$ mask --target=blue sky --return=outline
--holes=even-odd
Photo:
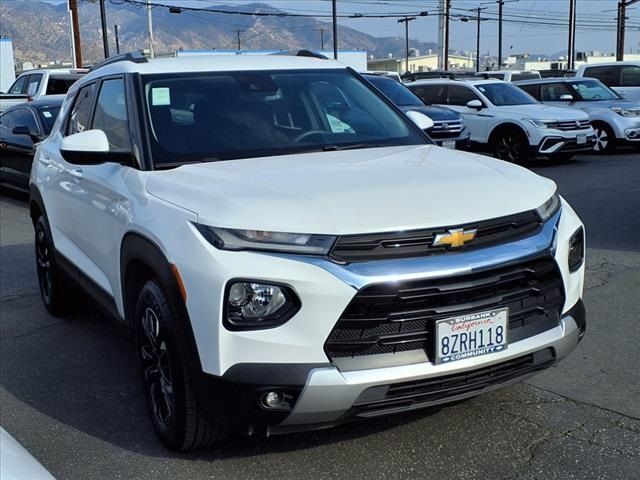
[[[503,52],[550,54],[567,49],[567,28],[549,23],[561,23],[567,19],[569,0],[508,0],[504,7],[505,20],[503,35]],[[578,25],[576,37],[576,51],[597,50],[608,54],[615,50],[615,26],[617,0],[577,0],[577,11]],[[410,37],[426,41],[437,41],[437,17],[439,0],[338,0],[338,12],[346,14],[361,13],[412,13],[427,10],[431,15],[422,17],[410,23]],[[460,20],[467,15],[475,15],[468,11],[479,6],[487,7],[483,14],[494,19],[497,15],[497,6],[494,1],[474,0],[451,0],[452,9],[451,40],[452,49],[475,50],[476,34],[476,21],[464,22]],[[378,19],[359,18],[355,19],[341,19],[339,23],[376,36],[404,36],[404,27],[398,24],[396,18]],[[261,0],[275,7],[294,13],[329,14],[331,10],[331,0]],[[629,24],[626,36],[625,51],[640,52],[640,3],[628,9]],[[481,51],[496,54],[497,22],[492,20],[482,21]],[[193,6],[244,5],[257,1],[233,0],[153,0],[165,3]]]

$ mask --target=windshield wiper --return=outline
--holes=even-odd
[[[394,145],[382,144],[371,144],[363,143],[361,144],[339,145],[326,145],[322,147],[322,151],[334,151],[351,150],[369,148],[375,148],[392,146]]]
[[[172,162],[163,162],[155,164],[155,169],[158,170],[168,169],[175,168],[185,165],[204,163],[210,162],[219,161],[220,159],[213,157],[210,157],[197,160],[182,161]]]

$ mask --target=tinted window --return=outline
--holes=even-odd
[[[126,104],[124,81],[122,79],[106,80],[102,83],[96,106],[92,128],[99,129],[105,132],[112,150],[122,150],[129,151],[131,146]]]
[[[26,93],[31,96],[36,95],[38,92],[39,87],[42,80],[43,76],[42,74],[33,74],[29,76]]]
[[[423,102],[427,104],[446,104],[446,85],[442,84],[436,84],[434,85],[425,85],[409,86],[409,89],[415,94],[422,99]]]
[[[564,83],[550,83],[544,84],[540,85],[541,91],[540,99],[544,102],[545,101],[560,101],[562,95],[569,95],[573,97],[572,93],[568,86]]]
[[[620,72],[619,67],[615,66],[596,66],[585,68],[584,73],[584,77],[591,77],[599,79],[601,81],[606,85],[612,87],[619,86]]]
[[[470,100],[480,100],[479,98],[470,88],[462,86],[456,85],[449,85],[448,90],[448,105],[465,106]]]
[[[28,76],[21,76],[16,80],[10,88],[8,92],[10,94],[20,94],[24,93],[26,86]]]
[[[484,94],[491,103],[497,106],[502,106],[521,105],[534,104],[538,103],[537,100],[516,86],[510,83],[499,83],[488,83],[477,86],[477,89]]]
[[[291,70],[278,72],[250,71],[231,73],[208,73],[185,75],[149,75],[144,77],[145,98],[150,119],[150,133],[153,159],[156,164],[182,162],[226,160],[348,148],[365,148],[371,146],[413,145],[426,143],[405,117],[394,110],[358,78],[344,69],[332,70],[299,71]]]
[[[66,94],[70,87],[79,77],[50,77],[47,87],[46,94],[49,95]]]
[[[620,86],[627,86],[640,87],[640,66],[626,65],[628,66],[622,66],[622,73],[621,77]]]
[[[536,73],[513,73],[511,77],[511,81],[528,80],[538,79],[541,78],[540,74]]]
[[[540,98],[539,90],[539,86],[537,85],[519,85],[519,89],[520,88],[535,98],[539,100]]]
[[[405,86],[390,78],[379,77],[375,76],[367,76],[366,78],[377,88],[395,104],[401,106],[421,106],[423,105],[422,101],[418,98],[408,89]]]
[[[81,132],[89,129],[91,109],[94,97],[95,84],[91,84],[81,88],[76,97],[74,105],[71,111],[69,122],[67,129],[67,135]]]
[[[38,108],[38,112],[44,129],[44,133],[48,135],[50,133],[60,111],[61,106],[53,106],[49,107],[42,107]]]
[[[40,131],[36,120],[32,112],[27,108],[18,108],[6,113],[0,117],[0,123],[3,128],[3,137],[10,135],[14,127],[19,126],[28,126],[31,132],[36,133]]]

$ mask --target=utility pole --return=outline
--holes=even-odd
[[[337,24],[337,11],[336,0],[332,0],[332,15],[333,37],[333,41],[334,59],[337,60],[338,56],[338,47]]]
[[[83,64],[82,61],[82,51],[81,46],[78,13],[77,0],[68,0],[68,6],[70,18],[70,26],[72,41],[73,64],[74,68],[81,68]]]
[[[399,23],[405,23],[405,56],[406,62],[405,66],[406,72],[409,72],[409,40],[408,25],[410,21],[416,20],[416,17],[404,17],[396,21]]]
[[[476,72],[480,72],[480,38],[481,28],[480,24],[483,19],[481,17],[481,11],[486,9],[488,7],[478,7],[475,9],[470,9],[477,12],[477,24],[476,47]]]
[[[448,57],[450,30],[449,28],[450,24],[450,16],[451,0],[445,0],[445,29],[443,59],[443,69],[448,72],[449,66]]]
[[[622,61],[624,56],[625,31],[626,27],[626,7],[630,6],[640,1],[640,0],[621,0],[618,2],[617,19],[617,33],[616,56],[616,60]]]
[[[153,35],[152,11],[152,6],[149,0],[147,0],[147,27],[148,31],[149,49],[150,58],[155,58]]]
[[[245,32],[247,30],[241,29],[235,29],[236,37],[237,49],[238,53],[241,49],[241,33]]]
[[[119,54],[120,54],[119,34],[119,25],[115,24],[114,27],[115,35],[115,39],[116,53]]]
[[[502,36],[503,14],[503,6],[505,2],[504,0],[497,0],[499,7],[499,12],[498,17],[499,15],[498,26],[498,70],[500,70],[502,63]]]
[[[319,32],[320,32],[321,42],[321,51],[324,51],[324,33],[325,29],[324,28],[321,28],[313,30]]]
[[[103,44],[104,54],[105,59],[110,57],[109,50],[107,27],[105,4],[104,0],[99,0],[100,9],[101,23]]]
[[[569,25],[568,48],[568,56],[567,69],[575,69],[575,47],[576,13],[576,0],[569,0]]]

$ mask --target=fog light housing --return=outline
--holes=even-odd
[[[297,313],[300,307],[300,302],[298,297],[290,287],[282,285],[251,280],[233,280],[228,283],[225,294],[225,307],[223,323],[228,330],[250,330],[270,328],[282,325]]]
[[[569,241],[569,246],[568,263],[569,269],[572,273],[576,271],[581,267],[584,260],[584,230],[581,226],[571,237]]]
[[[283,391],[273,390],[275,391],[269,391],[265,393],[260,397],[259,404],[263,409],[272,410],[291,410],[295,399],[295,397]]]

